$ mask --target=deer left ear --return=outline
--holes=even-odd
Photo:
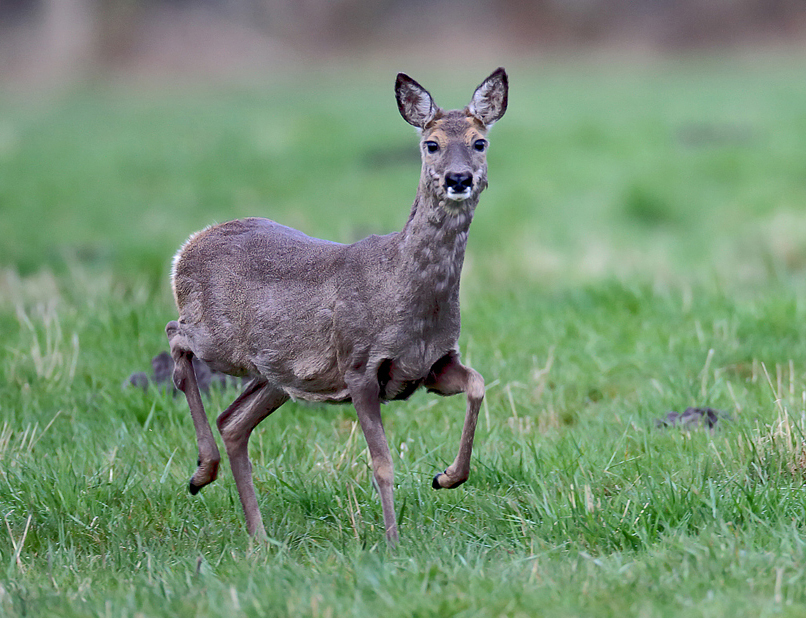
[[[479,85],[474,94],[468,107],[469,113],[479,119],[488,129],[503,116],[507,108],[508,98],[508,77],[506,71],[502,68],[498,68]]]

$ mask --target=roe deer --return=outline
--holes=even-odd
[[[251,218],[215,225],[191,236],[174,257],[171,283],[180,318],[165,326],[175,364],[174,383],[186,395],[197,436],[200,461],[188,488],[193,495],[217,477],[220,456],[203,407],[191,362],[194,355],[221,372],[252,377],[242,394],[217,419],[251,536],[266,537],[256,497],[247,445],[251,433],[260,422],[290,398],[329,402],[352,402],[368,445],[374,476],[380,496],[387,541],[393,544],[399,539],[393,503],[393,464],[381,419],[381,402],[407,398],[420,386],[443,396],[466,392],[467,409],[456,460],[433,478],[433,488],[455,488],[467,479],[477,417],[484,393],[483,376],[460,363],[457,341],[460,333],[459,287],[468,231],[481,192],[487,185],[486,132],[507,110],[508,77],[501,67],[481,82],[466,109],[447,111],[438,108],[427,91],[404,73],[396,77],[396,98],[402,118],[417,128],[421,138],[422,174],[409,218],[401,232],[369,237],[350,245],[315,239],[270,220]]]

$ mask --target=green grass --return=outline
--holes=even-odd
[[[140,92],[95,88],[44,101],[0,100],[0,355],[0,614],[71,616],[799,616],[806,612],[806,346],[806,85],[797,61],[692,60],[641,67],[513,64],[510,110],[491,135],[490,182],[474,221],[463,283],[463,357],[485,376],[488,389],[479,424],[470,481],[457,491],[433,492],[429,479],[456,455],[464,398],[435,398],[423,394],[384,407],[385,422],[395,460],[401,546],[387,551],[363,439],[351,408],[287,404],[253,434],[252,451],[259,499],[271,543],[251,545],[226,463],[218,481],[191,498],[185,488],[197,456],[185,399],[162,392],[121,388],[125,378],[167,347],[162,328],[175,314],[167,284],[170,257],[189,233],[209,223],[249,214],[269,217],[339,242],[402,226],[417,183],[416,138],[394,109],[392,71],[366,70],[279,78],[273,85],[181,92]],[[734,417],[715,432],[655,428],[655,419],[692,405],[718,407]],[[453,76],[410,70],[447,107],[464,104],[485,70]],[[237,394],[215,391],[206,399],[211,418]]]

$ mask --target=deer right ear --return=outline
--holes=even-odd
[[[398,107],[403,118],[410,124],[420,129],[424,128],[436,115],[437,107],[428,91],[413,79],[403,73],[398,73],[396,81],[395,90]]]
[[[488,129],[503,116],[507,108],[508,96],[508,77],[506,72],[503,68],[499,68],[488,76],[476,90],[468,107],[468,111],[482,122]]]

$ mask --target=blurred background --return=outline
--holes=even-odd
[[[542,52],[565,53],[604,48],[627,53],[663,53],[720,48],[800,44],[806,34],[806,2],[801,0],[0,0],[0,79],[29,84],[66,81],[113,73],[143,76],[183,77],[242,74],[297,62],[316,62],[328,57],[361,55],[397,57],[402,53],[432,54],[432,58],[451,60],[472,53],[483,56]]]
[[[415,134],[398,116],[392,89],[395,72],[403,70],[425,85],[444,108],[465,106],[475,86],[498,65],[508,68],[512,90],[506,119],[495,127],[489,156],[490,186],[477,213],[463,282],[464,290],[571,284],[614,277],[643,281],[710,282],[714,277],[740,285],[780,280],[806,281],[806,0],[126,0],[0,0],[0,230],[0,271],[28,276],[41,272],[111,273],[116,282],[142,278],[170,304],[167,274],[171,255],[190,232],[216,221],[253,215],[270,217],[316,236],[344,242],[401,228],[408,215],[420,168]]]

